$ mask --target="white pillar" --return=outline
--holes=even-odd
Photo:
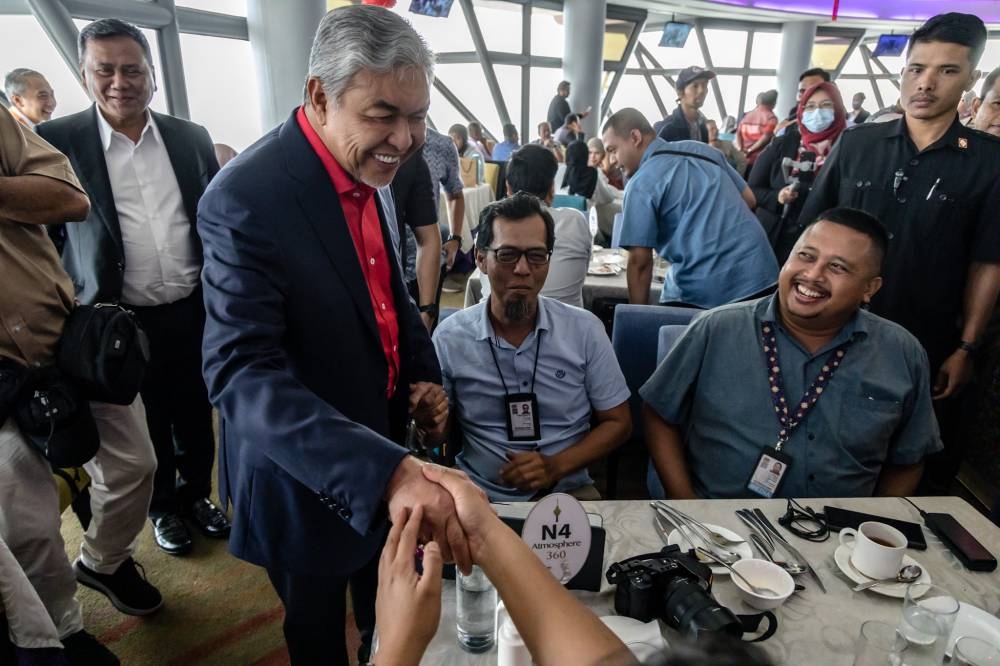
[[[260,96],[260,112],[263,128],[267,131],[286,120],[295,106],[301,104],[308,65],[309,53],[317,27],[326,10],[326,0],[247,0],[247,15],[249,39],[253,54]]]
[[[779,95],[775,114],[781,119],[796,103],[798,80],[801,73],[810,68],[811,56],[815,39],[816,23],[809,21],[790,21],[783,24],[782,32],[782,42],[777,73],[777,87]]]
[[[571,83],[570,106],[573,113],[591,107],[591,112],[581,123],[588,139],[599,135],[601,82],[603,70],[603,51],[607,0],[565,0],[563,9],[565,36],[563,60],[563,78]]]

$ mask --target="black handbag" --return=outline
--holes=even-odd
[[[24,384],[27,371],[27,367],[7,358],[0,359],[0,428],[4,425],[14,410],[16,400]]]
[[[16,422],[26,440],[35,448],[55,467],[78,467],[95,457],[100,445],[99,435],[88,402],[75,385],[54,366],[44,368],[32,369],[28,372],[14,407],[14,414]]]
[[[67,318],[57,352],[57,365],[66,377],[75,383],[87,400],[125,405],[133,402],[141,386],[149,356],[148,339],[139,326],[132,312],[116,304],[78,305]]]

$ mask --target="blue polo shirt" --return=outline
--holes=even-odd
[[[668,422],[680,426],[694,490],[704,498],[754,497],[745,486],[763,448],[777,443],[779,427],[770,393],[761,335],[761,321],[776,322],[778,358],[788,401],[798,401],[818,374],[831,350],[848,340],[855,339],[823,393],[781,450],[794,459],[778,495],[784,497],[871,497],[883,464],[909,465],[942,448],[932,406],[927,355],[917,340],[902,327],[862,309],[829,345],[812,354],[787,333],[777,317],[777,295],[749,302],[729,305],[704,313],[694,320],[640,391],[642,398]]]
[[[488,299],[448,317],[437,327],[432,338],[441,364],[445,390],[449,397],[454,425],[460,428],[464,444],[456,464],[486,491],[492,501],[526,501],[535,493],[503,485],[499,471],[508,461],[505,453],[537,450],[550,456],[578,443],[589,431],[592,410],[608,410],[625,402],[630,394],[604,327],[591,312],[539,296],[536,327],[517,348],[495,334],[488,313]],[[539,404],[541,439],[536,442],[508,442],[507,437],[503,385],[490,350],[491,344],[509,392],[530,392],[537,347],[538,364],[534,388]],[[586,468],[560,479],[554,490],[567,491],[592,483]]]
[[[661,302],[680,301],[706,309],[745,298],[776,284],[779,267],[764,230],[741,197],[741,189],[725,166],[699,149],[699,157],[668,154],[652,156],[662,150],[693,152],[687,144],[696,142],[667,142],[657,138],[647,147],[636,173],[627,183],[624,196],[620,246],[655,248],[660,256],[670,262],[661,294]]]

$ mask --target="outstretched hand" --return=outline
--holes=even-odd
[[[417,574],[415,563],[417,539],[423,517],[423,507],[417,504],[404,519],[394,523],[390,531],[379,562],[379,581],[376,603],[376,616],[378,620],[379,646],[376,656],[376,664],[418,664],[427,646],[437,630],[441,612],[442,556],[438,544],[433,541],[427,543],[423,550],[423,574]]]
[[[481,563],[487,534],[494,526],[503,526],[495,514],[483,490],[474,484],[463,472],[434,465],[426,465],[421,469],[426,479],[444,489],[452,497],[461,527],[468,541],[469,552],[474,563]]]

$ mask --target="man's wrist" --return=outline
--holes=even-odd
[[[421,314],[427,314],[431,316],[436,316],[439,312],[439,307],[437,303],[428,303],[430,304],[422,305],[418,306],[418,309]]]
[[[445,242],[446,243],[452,242],[456,242],[459,250],[461,250],[462,244],[462,238],[460,235],[452,233]]]
[[[961,339],[958,346],[958,350],[966,352],[970,356],[974,356],[978,351],[981,344],[977,341],[972,341],[964,339]]]

